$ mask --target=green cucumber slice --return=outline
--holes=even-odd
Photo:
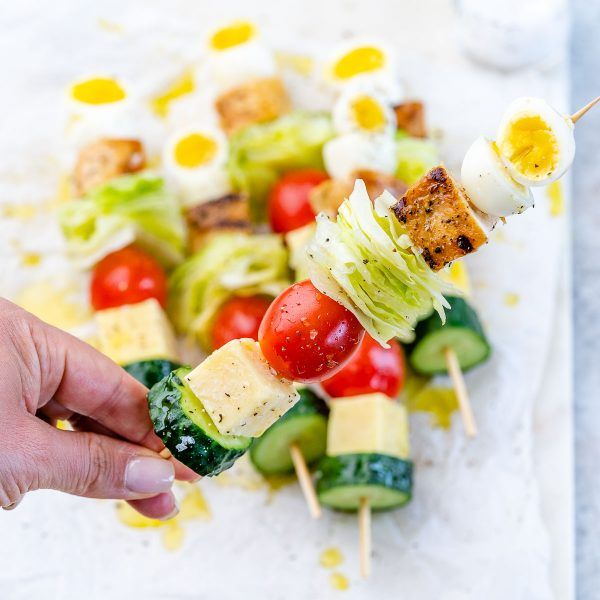
[[[198,474],[205,476],[214,476],[231,467],[236,460],[245,453],[252,443],[252,438],[224,435],[219,432],[199,400],[185,383],[185,377],[192,369],[188,367],[181,367],[153,386],[148,395],[150,414],[156,432],[175,457]]]
[[[172,371],[182,366],[169,360],[159,359],[149,359],[128,364],[123,366],[123,369],[148,388],[150,388],[164,378]]]
[[[317,469],[316,491],[321,504],[341,511],[354,511],[358,509],[361,498],[367,498],[372,510],[383,510],[401,507],[411,499],[412,491],[412,477],[413,465],[410,461],[387,455],[375,453],[358,453],[324,457],[319,463]]]
[[[446,297],[451,307],[446,313],[446,323],[442,324],[439,316],[435,313],[418,324],[415,330],[415,341],[412,345],[409,356],[409,361],[414,370],[421,374],[432,375],[447,372],[445,353],[445,348],[452,348],[456,354],[462,371],[467,371],[488,359],[491,349],[475,310],[461,297]]]
[[[310,390],[305,388],[299,390],[300,400],[259,438],[255,440],[250,450],[250,458],[257,470],[266,475],[280,474],[292,472],[294,468],[289,449],[291,443],[297,443],[308,465],[325,454],[327,433],[327,408],[323,400]]]

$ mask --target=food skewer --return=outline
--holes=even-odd
[[[371,570],[372,531],[371,524],[371,508],[368,497],[361,497],[359,501],[358,521],[359,525],[360,562],[360,572],[362,577],[366,579],[370,576]]]
[[[297,443],[292,443],[289,449],[299,483],[310,513],[312,517],[316,519],[322,517],[322,511],[316,493],[312,479],[306,462],[304,456]]]
[[[452,347],[446,347],[444,353],[448,372],[452,380],[454,389],[458,400],[463,426],[468,437],[476,437],[478,432],[470,401],[468,392],[462,371],[456,353]]]
[[[600,96],[598,96],[576,112],[570,117],[571,121],[575,124],[592,108],[600,101]]]

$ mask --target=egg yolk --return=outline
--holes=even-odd
[[[255,37],[256,31],[254,25],[248,22],[240,21],[218,30],[211,36],[210,43],[211,48],[217,51],[222,51],[246,43]]]
[[[360,74],[376,71],[384,67],[385,61],[385,56],[382,50],[375,47],[365,46],[356,48],[347,53],[336,62],[333,69],[333,73],[335,78],[343,80],[348,79]]]
[[[96,105],[113,103],[122,100],[126,97],[126,93],[119,83],[113,79],[107,78],[93,78],[73,85],[71,92],[72,97],[76,100],[83,103]]]
[[[380,103],[368,96],[361,96],[353,101],[351,107],[352,115],[354,120],[360,129],[372,132],[379,131],[384,128],[386,122],[386,118],[384,110]]]
[[[176,163],[182,167],[189,168],[195,168],[208,163],[215,157],[218,147],[215,140],[198,133],[194,133],[180,139],[177,143],[174,150],[174,155]]]
[[[539,115],[523,116],[512,122],[502,140],[497,141],[500,151],[515,167],[522,174],[533,179],[545,177],[555,170],[558,160],[559,151],[556,137],[547,123]]]

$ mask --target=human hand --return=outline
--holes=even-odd
[[[82,341],[45,323],[11,303],[0,298],[0,489],[0,506],[6,509],[14,508],[28,491],[45,488],[93,498],[119,498],[127,500],[141,513],[152,518],[168,518],[176,513],[177,507],[171,488],[175,478],[190,481],[198,479],[197,475],[173,459],[167,460],[158,455],[165,446],[154,432],[146,401],[147,389],[109,359]],[[55,426],[58,419],[69,421],[75,431],[58,430]]]

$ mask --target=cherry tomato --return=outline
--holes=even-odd
[[[226,302],[220,309],[217,315],[212,328],[212,345],[215,350],[234,339],[247,338],[258,340],[258,334],[260,323],[270,304],[269,300],[260,296],[235,297]]]
[[[338,372],[355,351],[363,336],[364,330],[354,315],[344,307],[315,288],[308,279],[290,287],[280,294],[273,302],[264,317],[259,330],[259,340],[262,351],[270,365],[283,376],[298,382],[317,382]]]
[[[404,355],[402,348],[394,339],[389,342],[390,348],[384,348],[370,336],[366,334],[357,350],[346,364],[332,377],[320,383],[328,394],[334,398],[381,392],[392,398],[396,397],[404,385],[405,370]]]
[[[328,179],[327,175],[321,171],[307,169],[287,173],[277,182],[270,193],[269,202],[269,218],[272,230],[278,233],[285,233],[303,226],[315,220],[315,215],[309,202],[309,195],[312,189],[322,182]]]
[[[91,302],[95,310],[100,310],[108,308],[137,303],[150,298],[156,298],[164,308],[167,297],[167,283],[166,276],[161,266],[155,259],[136,247],[130,246],[107,255],[94,268],[91,281]]]

